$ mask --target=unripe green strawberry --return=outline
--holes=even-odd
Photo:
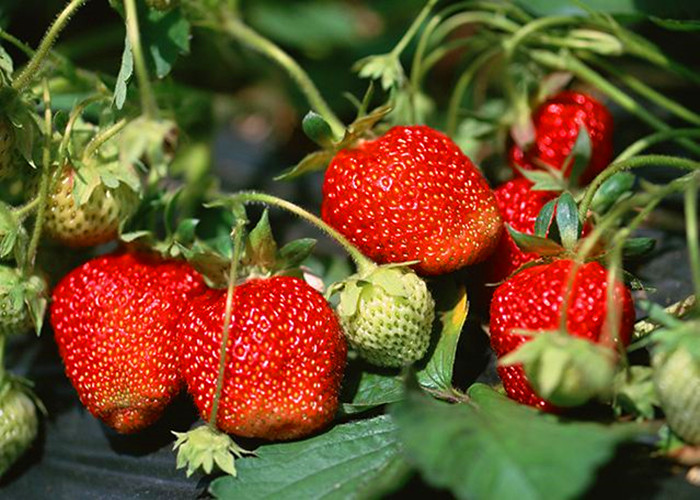
[[[24,333],[32,328],[34,321],[38,322],[37,331],[41,327],[40,323],[46,306],[46,282],[37,276],[25,279],[17,269],[6,266],[0,266],[0,335],[7,335],[17,333]]]
[[[120,223],[128,218],[135,211],[138,200],[137,195],[129,188],[121,184],[115,189],[108,188],[102,184],[95,187],[87,200],[80,207],[76,202],[73,191],[74,179],[76,171],[68,165],[56,180],[49,197],[44,229],[48,237],[66,246],[75,247],[86,247],[108,242],[118,236]]]
[[[0,119],[0,178],[5,178],[11,173],[12,169],[14,144],[15,144],[14,131],[12,124],[5,119]]]
[[[700,324],[695,323],[695,331],[691,328],[674,341],[674,345],[667,348],[659,347],[655,350],[652,360],[654,384],[663,410],[666,416],[669,427],[680,437],[689,444],[700,445],[700,332],[698,328]],[[663,334],[669,333],[675,336],[676,332],[658,332]]]
[[[30,446],[36,437],[38,429],[38,417],[36,407],[32,399],[22,388],[21,384],[9,380],[4,382],[3,386],[0,390],[0,478],[12,465]]]
[[[389,265],[374,268],[354,275],[341,284],[340,302],[338,308],[338,313],[348,341],[358,352],[362,358],[375,365],[390,367],[399,367],[419,360],[425,355],[429,345],[435,306],[434,301],[424,281],[408,268],[401,266]]]

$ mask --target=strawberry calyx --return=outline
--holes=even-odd
[[[6,266],[0,266],[0,335],[23,333],[33,327],[37,335],[40,335],[47,305],[48,287],[45,280],[36,275],[26,277],[17,269]]]
[[[594,398],[607,396],[615,376],[617,360],[615,351],[603,345],[557,330],[536,332],[517,332],[521,335],[529,335],[533,338],[499,360],[499,364],[503,366],[522,364],[528,380],[537,394],[549,402],[560,407],[570,407],[579,406]]]
[[[177,450],[176,469],[187,467],[186,474],[188,478],[197,470],[201,468],[206,474],[210,474],[215,466],[222,471],[232,476],[236,476],[235,459],[248,455],[254,455],[254,453],[241,447],[228,435],[208,425],[203,425],[183,433],[171,431],[177,438],[173,446],[173,450]]]

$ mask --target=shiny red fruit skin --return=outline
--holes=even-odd
[[[518,178],[505,183],[494,190],[500,213],[504,223],[510,225],[513,229],[526,234],[533,235],[536,221],[540,211],[546,203],[558,197],[560,193],[553,191],[533,191],[531,182],[523,178]],[[485,264],[486,282],[495,284],[504,280],[523,265],[540,257],[537,253],[522,252],[508,232],[504,230],[496,249]]]
[[[51,310],[51,322],[66,371],[82,402],[91,413],[122,434],[137,432],[157,420],[167,405],[182,388],[179,357],[179,337],[176,328],[178,318],[185,304],[207,289],[200,275],[184,262],[160,260],[154,257],[129,253],[107,255],[93,259],[70,272],[54,289]]]
[[[606,323],[607,305],[606,296],[608,273],[598,262],[584,263],[578,268],[570,292],[568,287],[574,261],[563,259],[522,270],[498,287],[494,293],[490,309],[490,325],[491,345],[499,358],[512,351],[529,338],[514,332],[518,330],[532,330],[537,331],[558,329],[564,297],[568,299],[566,328],[569,334],[595,342],[613,346],[620,344],[626,346],[629,342],[635,319],[634,305],[630,291],[620,282],[616,283],[613,295],[619,310],[619,339],[610,338],[611,333]],[[519,365],[498,368],[508,396],[518,401],[550,412],[554,407],[534,393]]]
[[[547,100],[537,108],[532,117],[535,130],[535,140],[525,152],[514,143],[509,149],[509,161],[517,177],[521,175],[514,166],[517,165],[526,170],[541,169],[539,162],[545,163],[559,170],[563,168],[564,162],[574,146],[581,125],[585,126],[591,139],[591,160],[579,179],[579,185],[586,185],[611,162],[613,154],[613,117],[604,105],[587,94],[571,91],[562,91]]]
[[[426,126],[398,127],[391,129],[379,139],[361,142],[357,147],[339,151],[326,171],[323,188],[322,218],[345,236],[366,255],[378,263],[421,261],[413,267],[419,273],[429,275],[443,274],[484,260],[494,249],[502,230],[502,225],[493,193],[476,167],[447,136]]]
[[[344,336],[336,315],[326,300],[305,281],[292,277],[274,277],[266,279],[252,279],[235,288],[230,335],[227,348],[224,381],[217,416],[217,426],[223,431],[241,436],[278,440],[294,439],[314,433],[329,424],[338,409],[338,395],[346,362],[347,348]],[[227,290],[211,290],[193,301],[181,318],[179,329],[183,336],[181,364],[188,389],[203,419],[208,421],[211,414],[218,373]]]

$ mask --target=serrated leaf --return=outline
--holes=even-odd
[[[520,232],[512,228],[509,224],[505,224],[506,227],[510,235],[520,250],[526,253],[536,253],[542,256],[552,256],[561,254],[564,250],[562,246],[549,239]]]
[[[421,385],[427,388],[443,391],[451,391],[454,365],[457,347],[462,329],[469,310],[469,303],[465,287],[461,284],[456,283],[453,278],[447,277],[440,280],[431,288],[436,304],[436,319],[432,339],[438,339],[434,349],[430,351],[427,363],[419,369],[416,375]]]
[[[309,138],[322,147],[331,147],[334,137],[331,127],[323,117],[314,111],[309,111],[302,120],[302,127],[304,132]]]
[[[446,488],[458,498],[478,498],[482,500],[558,500],[578,497],[594,482],[597,469],[613,457],[617,445],[642,433],[640,427],[633,424],[606,426],[600,424],[565,422],[510,400],[484,385],[475,383],[468,391],[470,402],[452,405],[435,400],[415,390],[409,391],[406,400],[391,406],[391,414],[398,426],[399,435],[407,457],[418,467],[425,481],[439,488]]]
[[[547,236],[550,227],[553,220],[557,202],[559,200],[555,199],[551,200],[544,205],[540,211],[536,220],[534,228],[534,235],[544,238]]]
[[[380,81],[383,89],[387,91],[391,89],[400,87],[405,79],[405,74],[399,58],[391,52],[387,54],[375,55],[366,57],[356,62],[352,69],[358,73],[360,78],[366,78]]]
[[[125,40],[120,67],[114,89],[113,103],[116,108],[120,110],[123,108],[126,99],[128,87],[128,83],[133,73],[133,56],[129,40],[127,35]]]
[[[394,374],[367,372],[361,372],[357,388],[351,402],[343,404],[343,411],[347,414],[351,414],[358,413],[369,410],[378,406],[399,401],[404,397],[404,384],[402,378]]]
[[[559,196],[556,209],[556,220],[559,234],[564,248],[569,250],[573,249],[581,233],[581,223],[578,216],[578,207],[573,197],[570,192],[566,191]]]
[[[306,156],[297,164],[274,178],[274,180],[291,180],[305,174],[316,171],[325,169],[332,160],[334,155],[332,151],[323,150],[311,153]]]
[[[582,174],[590,163],[592,148],[590,136],[584,124],[581,124],[573,148],[563,163],[562,170],[569,178],[574,185],[578,185],[579,180]]]
[[[337,426],[322,434],[302,441],[262,446],[256,450],[257,458],[248,457],[237,460],[238,478],[227,476],[214,480],[208,490],[216,498],[244,498],[248,500],[279,498],[297,498],[352,499],[359,498],[359,492],[367,490],[374,481],[382,481],[386,470],[393,470],[396,460],[400,458],[395,425],[388,416],[380,416],[372,419],[357,421]]]

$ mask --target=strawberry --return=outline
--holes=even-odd
[[[342,283],[338,311],[342,326],[350,345],[356,349],[362,358],[377,366],[400,367],[422,359],[426,353],[430,340],[434,315],[435,303],[424,281],[408,268],[390,265],[380,267],[372,266],[368,272],[361,272],[349,278]]]
[[[580,127],[584,126],[590,138],[591,144],[590,162],[577,180],[581,186],[587,184],[611,162],[613,151],[613,117],[605,106],[587,94],[571,91],[562,91],[548,99],[537,108],[531,117],[536,131],[534,142],[524,151],[515,143],[509,149],[509,161],[515,172],[519,176],[516,166],[527,170],[540,169],[543,163],[561,171],[564,167],[565,161],[571,152],[578,136]],[[571,172],[564,172],[565,177],[569,176]]]
[[[446,273],[484,260],[495,248],[502,228],[495,197],[480,172],[448,137],[426,126],[397,126],[378,139],[361,142],[354,148],[342,150],[336,154],[326,171],[323,188],[322,218],[346,237],[373,261],[380,263],[420,262],[413,266],[417,272],[430,275]]]
[[[331,307],[319,293],[301,279],[285,276],[262,279],[252,279],[237,286],[233,298],[233,312],[225,361],[223,384],[216,419],[216,426],[223,431],[241,436],[278,440],[294,439],[316,432],[332,420],[338,407],[338,395],[346,361],[347,348],[339,322]],[[178,327],[182,337],[182,371],[189,391],[203,419],[210,420],[218,373],[227,294],[226,290],[212,289],[193,300],[182,316]]]
[[[570,288],[569,283],[574,261],[565,259],[524,269],[506,281],[495,290],[491,304],[490,323],[491,345],[499,358],[513,351],[530,338],[517,331],[522,330],[541,332],[558,329],[565,296],[568,300],[566,330],[568,335],[606,346],[627,345],[633,327],[635,314],[630,291],[621,283],[616,283],[614,296],[619,308],[619,339],[610,339],[606,323],[607,311],[607,286],[608,272],[598,262],[580,263]],[[533,390],[520,365],[497,367],[506,391],[510,397],[520,402],[546,410],[555,409],[552,404],[538,396]]]
[[[0,119],[0,179],[6,177],[11,173],[13,165],[13,154],[15,143],[14,129],[11,123],[5,119]]]
[[[653,336],[657,342],[653,352],[652,361],[654,385],[669,426],[674,432],[686,442],[693,445],[700,445],[700,335],[698,335],[700,324],[696,321],[683,323],[676,329],[656,332]]]
[[[121,184],[113,189],[100,184],[93,189],[85,203],[77,204],[74,195],[74,180],[77,173],[71,166],[67,166],[59,172],[49,196],[44,228],[48,237],[68,247],[86,247],[108,242],[117,237],[121,223],[135,211],[138,199],[135,193],[129,188]]]
[[[170,401],[182,388],[179,361],[180,338],[176,327],[178,318],[184,305],[206,289],[202,279],[188,264],[137,254],[126,253],[107,255],[93,259],[69,273],[54,290],[51,308],[51,322],[66,371],[82,402],[91,413],[121,433],[129,433],[141,430],[156,420]]]
[[[36,437],[39,423],[35,403],[21,382],[11,377],[7,377],[0,386],[0,478],[12,465],[30,446]]]

